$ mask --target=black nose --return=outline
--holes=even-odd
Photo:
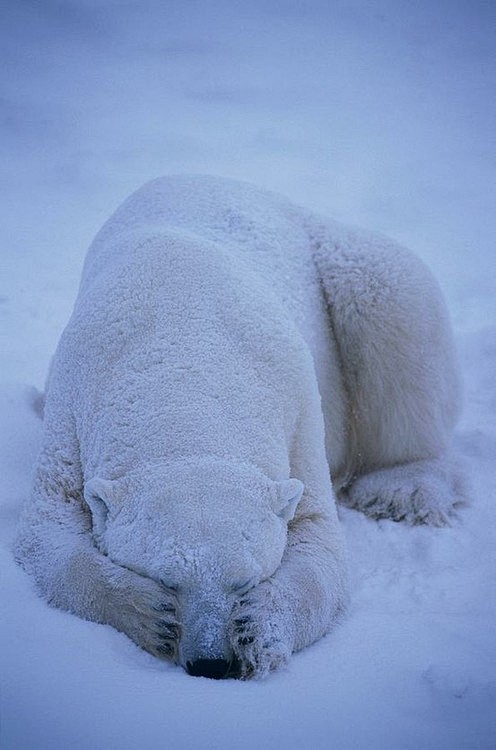
[[[187,662],[186,667],[188,674],[195,676],[201,676],[213,679],[222,679],[228,676],[230,670],[231,664],[229,661],[222,659],[198,659],[196,660]]]

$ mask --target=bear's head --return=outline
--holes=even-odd
[[[255,467],[211,458],[192,458],[159,465],[149,465],[113,481],[94,478],[85,485],[85,498],[92,512],[94,542],[113,562],[159,582],[176,601],[181,634],[176,650],[176,660],[194,675],[201,664],[225,665],[231,662],[232,656],[228,635],[229,624],[234,604],[251,589],[272,576],[281,563],[287,540],[287,524],[292,519],[303,491],[303,484],[297,479],[271,480]]]

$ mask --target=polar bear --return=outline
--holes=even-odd
[[[459,407],[459,388],[449,321],[437,284],[420,260],[389,241],[323,220],[275,195],[240,182],[201,176],[181,176],[156,179],[133,194],[104,225],[87,254],[75,308],[54,356],[47,387],[43,439],[31,500],[23,512],[15,553],[49,603],[91,620],[111,624],[154,655],[175,661],[191,674],[212,677],[262,677],[329,630],[346,603],[346,561],[334,497],[372,517],[441,525],[447,521],[460,499],[459,480],[449,456],[450,437]]]

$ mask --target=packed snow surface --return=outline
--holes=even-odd
[[[0,523],[0,750],[130,750],[136,748],[336,748],[487,749],[496,747],[496,306],[494,258],[496,175],[496,78],[495,5],[489,2],[357,1],[148,2],[80,0],[35,3],[12,0],[2,5],[1,48],[3,182],[0,311],[2,321]],[[353,511],[340,509],[348,546],[351,575],[351,604],[346,620],[328,636],[292,659],[288,668],[261,682],[215,681],[190,677],[179,668],[156,660],[116,631],[52,609],[36,595],[32,581],[14,564],[11,549],[21,505],[28,494],[41,431],[30,388],[42,388],[49,361],[75,298],[85,249],[102,223],[126,195],[148,179],[165,173],[211,173],[255,182],[319,212],[390,235],[414,249],[430,265],[443,286],[453,319],[465,385],[465,407],[455,441],[472,486],[472,502],[449,528],[408,527],[388,521],[374,522]]]

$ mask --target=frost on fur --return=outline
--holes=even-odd
[[[22,519],[15,553],[49,603],[96,622],[110,623],[155,656],[174,660],[195,676],[259,678],[287,663],[291,653],[315,641],[331,628],[346,599],[346,565],[330,474],[344,501],[372,516],[440,525],[448,520],[461,495],[452,466],[446,457],[459,405],[456,369],[448,317],[437,285],[421,262],[389,241],[323,221],[279,197],[245,184],[216,178],[183,176],[152,181],[129,198],[104,225],[87,253],[77,302],[51,364],[44,408],[44,436],[31,498]]]
[[[235,604],[229,627],[229,635],[233,653],[238,664],[241,677],[245,679],[266,677],[268,673],[287,664],[292,651],[292,641],[288,633],[289,622],[284,616],[284,609],[274,605],[273,587],[269,582],[258,587]]]

